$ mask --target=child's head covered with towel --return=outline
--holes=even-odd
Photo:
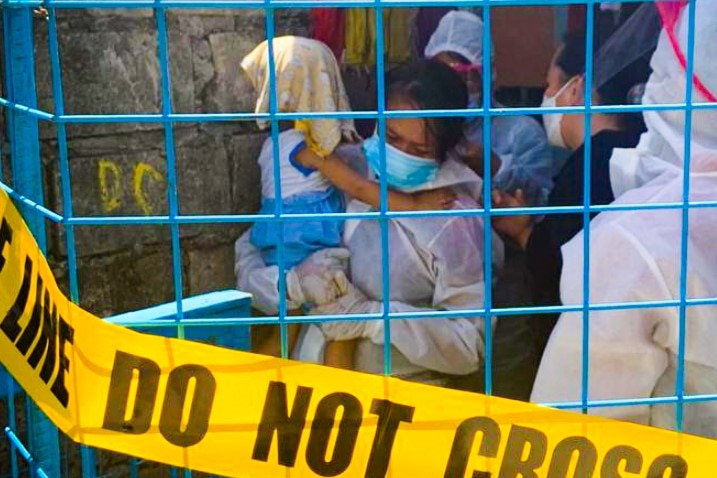
[[[320,41],[301,37],[285,36],[273,39],[273,53],[276,76],[277,112],[295,113],[308,112],[343,112],[350,111],[350,106],[337,61],[329,48]],[[308,145],[312,151],[323,157],[333,152],[341,141],[355,142],[359,139],[351,119],[308,119],[295,121],[295,128],[305,134]],[[255,113],[266,113],[270,111],[269,41],[264,41],[242,60],[241,65],[249,77],[258,93]],[[258,120],[259,126],[264,128],[269,125],[269,120]]]

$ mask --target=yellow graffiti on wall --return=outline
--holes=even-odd
[[[140,162],[136,166],[134,170],[133,185],[133,195],[135,201],[145,215],[151,215],[153,212],[152,207],[143,190],[143,178],[148,175],[150,179],[161,183],[164,179],[162,174],[149,164]]]
[[[99,161],[98,171],[101,201],[103,211],[107,213],[115,211],[122,205],[124,193],[123,192],[123,174],[121,169],[116,162],[104,159]],[[154,212],[152,204],[145,191],[144,187],[147,181],[153,181],[161,184],[164,180],[164,175],[147,162],[139,162],[133,167],[132,188],[132,200],[144,215],[152,215]]]
[[[104,212],[111,212],[118,208],[121,204],[121,197],[122,193],[121,186],[121,172],[119,168],[114,162],[102,159],[99,163],[99,178],[101,197]]]

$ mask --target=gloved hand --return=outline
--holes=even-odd
[[[370,300],[357,288],[347,281],[348,291],[332,303],[313,308],[309,314],[316,315],[330,315],[374,313],[381,310],[381,304]],[[324,322],[320,326],[328,341],[352,340],[359,338],[367,338],[373,336],[382,325],[381,320],[341,321]]]
[[[298,306],[305,305],[321,305],[330,303],[347,292],[348,282],[346,275],[350,253],[346,248],[329,248],[318,251],[310,256],[303,262],[288,271],[286,281],[288,298]]]

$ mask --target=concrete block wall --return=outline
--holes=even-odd
[[[156,25],[152,10],[63,10],[57,14],[66,114],[159,113],[161,109],[161,79],[157,52]],[[166,165],[162,124],[112,124],[68,125],[69,149],[74,215],[85,216],[163,215],[168,213]],[[265,38],[264,11],[231,9],[177,10],[167,10],[173,110],[180,113],[252,112],[256,94],[239,66],[241,58]],[[169,226],[83,226],[76,229],[81,305],[102,316],[168,301],[174,297]],[[265,136],[251,121],[207,124],[178,124],[174,127],[180,214],[221,214],[257,212],[260,198],[259,171],[255,161]],[[183,291],[186,296],[235,286],[233,242],[247,225],[191,225],[181,228]],[[53,124],[41,124],[41,152],[45,173],[46,203],[57,212],[63,211],[58,165],[57,133]],[[39,18],[36,22],[36,72],[39,107],[54,112],[46,23]],[[67,287],[67,251],[63,228],[48,224],[49,257],[60,283]],[[276,34],[309,35],[308,12],[299,10],[276,10]],[[8,159],[4,157],[5,180],[9,180]]]

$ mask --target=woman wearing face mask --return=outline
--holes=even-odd
[[[491,163],[493,188],[513,193],[519,188],[522,192],[530,205],[544,205],[552,185],[552,156],[545,134],[538,122],[527,116],[500,116],[492,118],[491,139],[492,156]],[[468,87],[470,108],[482,108],[483,21],[476,15],[466,11],[453,11],[443,17],[425,49],[425,57],[438,60],[452,67],[462,76]],[[483,118],[471,117],[464,126],[464,137],[452,154],[461,159],[482,178],[484,173],[483,158]],[[491,97],[491,106],[501,107]],[[495,77],[491,83],[495,87]]]
[[[539,306],[554,306],[560,304],[559,284],[562,265],[561,247],[583,228],[583,217],[581,213],[571,214],[549,214],[536,225],[529,216],[510,216],[495,218],[493,222],[495,228],[526,251],[528,265],[533,285],[533,303]],[[593,113],[591,124],[590,192],[592,205],[607,205],[615,199],[610,184],[609,161],[614,149],[635,147],[644,126],[640,114],[622,115]],[[584,114],[545,114],[544,119],[549,141],[555,146],[568,149],[572,152],[554,179],[554,186],[548,198],[548,207],[583,206],[584,178]],[[582,73],[585,65],[585,36],[569,34],[556,54],[547,74],[547,86],[543,107],[584,105],[585,78]],[[650,70],[646,59],[640,59],[597,87],[592,93],[593,105],[627,104],[634,89],[646,81]],[[536,353],[539,358],[559,314],[541,314],[535,318]],[[527,204],[521,190],[515,196],[496,191],[493,198],[495,207],[523,207]]]
[[[391,312],[482,308],[485,289],[483,277],[483,222],[479,216],[461,217],[403,218],[388,220]],[[462,163],[445,159],[447,154],[461,138],[462,118],[398,118],[386,120],[386,180],[389,187],[408,192],[440,187],[452,187],[458,195],[454,209],[476,208],[483,181]],[[454,385],[457,377],[476,373],[482,361],[484,320],[478,317],[391,321],[392,369],[395,376],[441,385]],[[346,221],[344,243],[351,253],[349,273],[351,280],[347,293],[335,302],[314,310],[318,314],[380,313],[383,300],[381,228],[377,220]],[[466,87],[456,73],[442,63],[425,60],[390,72],[387,79],[387,110],[459,109],[467,103]],[[383,369],[384,321],[330,322],[304,327],[295,348],[294,359],[320,362],[326,341],[355,341],[354,369],[381,374]],[[248,242],[237,243],[239,286],[254,294],[257,304],[270,308],[279,302],[275,281],[261,280],[268,276],[260,257]],[[379,140],[375,136],[365,142],[362,151],[373,176],[380,174]],[[371,211],[370,206],[354,200],[347,207],[348,212]]]

